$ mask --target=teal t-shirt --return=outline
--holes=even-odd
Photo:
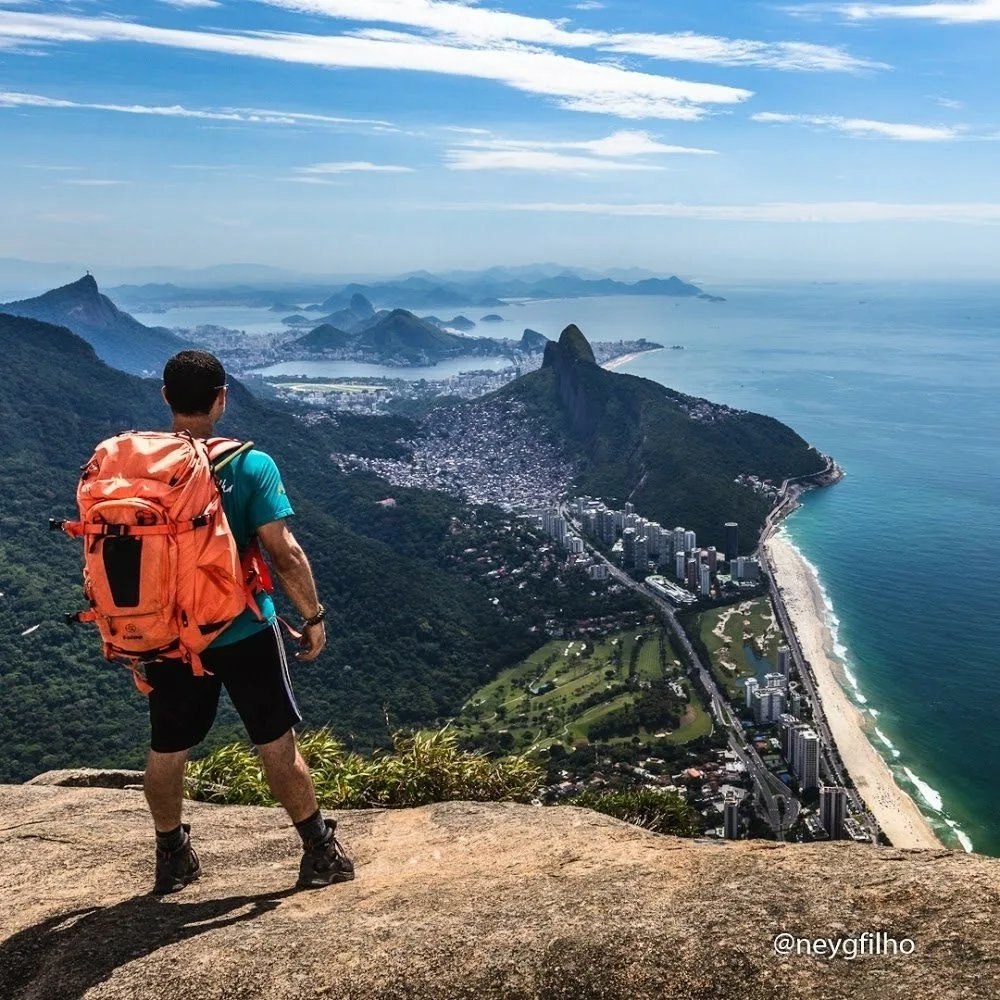
[[[258,528],[265,524],[293,515],[294,511],[287,496],[278,468],[272,458],[264,452],[252,450],[237,457],[218,472],[224,510],[242,556],[246,551]],[[224,646],[240,641],[273,624],[276,614],[274,603],[270,595],[261,592],[256,596],[262,619],[257,618],[248,608],[218,637],[211,644],[209,648]]]

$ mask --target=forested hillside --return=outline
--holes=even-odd
[[[230,411],[219,431],[255,442],[277,458],[296,509],[295,530],[311,557],[329,616],[330,649],[316,665],[293,668],[301,704],[310,725],[333,724],[344,735],[366,745],[386,737],[385,710],[394,725],[427,722],[455,708],[472,689],[533,647],[526,626],[505,620],[464,572],[444,566],[452,531],[468,515],[458,503],[441,494],[392,488],[395,505],[379,505],[388,488],[374,477],[340,474],[326,458],[332,446],[351,448],[353,433],[368,434],[365,422],[351,421],[318,431],[260,401],[236,384],[230,392]],[[0,384],[0,713],[0,780],[17,780],[50,766],[135,763],[145,740],[145,703],[132,687],[127,672],[102,661],[93,631],[62,624],[62,612],[80,607],[79,545],[47,528],[47,517],[73,514],[77,472],[99,439],[127,428],[165,427],[168,415],[159,395],[159,380],[143,380],[103,365],[90,346],[67,330],[30,320],[0,315],[0,350],[5,362]],[[222,727],[215,741],[234,737],[238,729]]]

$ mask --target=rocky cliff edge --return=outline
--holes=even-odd
[[[194,1000],[198,998],[475,1000],[545,998],[625,1000],[791,1000],[931,997],[938,1000],[1000,997],[1000,861],[944,851],[912,852],[841,844],[785,846],[759,841],[714,844],[661,837],[580,808],[454,803],[397,811],[369,810],[341,814],[339,833],[357,864],[357,881],[311,893],[292,891],[298,860],[296,838],[279,810],[190,804],[187,813],[205,870],[200,882],[160,902],[145,895],[151,881],[150,829],[141,794],[134,790],[0,785],[0,996],[7,1000]],[[776,956],[772,942],[779,932],[802,938],[857,938],[866,932],[914,942],[912,953],[847,957]]]

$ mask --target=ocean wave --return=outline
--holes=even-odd
[[[876,719],[880,716],[881,712],[874,708],[869,708],[868,711],[871,716]]]
[[[968,853],[973,853],[974,849],[973,843],[970,837],[960,828],[956,822],[946,817],[945,821],[958,841],[959,841],[963,849]]]
[[[926,804],[939,813],[943,811],[943,799],[940,793],[929,784],[918,776],[910,769],[904,766],[902,769],[907,778],[910,782],[917,790],[921,798]]]
[[[881,731],[878,727],[874,727],[874,731],[878,737],[895,758],[899,758],[902,754],[897,747],[892,742],[886,734]]]

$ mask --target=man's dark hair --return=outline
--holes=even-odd
[[[205,414],[209,413],[219,393],[226,383],[225,369],[219,360],[209,352],[200,350],[184,350],[172,357],[164,367],[163,380],[167,401],[173,413],[186,414]]]

